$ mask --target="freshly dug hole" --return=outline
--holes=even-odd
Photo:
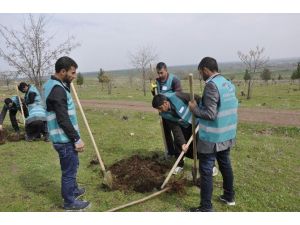
[[[171,166],[159,159],[158,154],[154,154],[153,156],[144,156],[134,155],[129,158],[121,160],[116,163],[107,169],[112,172],[113,178],[113,189],[128,191],[132,190],[138,192],[144,193],[145,192],[150,192],[155,189],[159,189],[165,178],[165,174],[170,170]]]

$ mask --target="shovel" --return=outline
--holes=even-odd
[[[163,189],[164,189],[164,188],[168,182],[172,175],[174,171],[178,165],[180,161],[183,157],[185,153],[183,150],[177,159],[169,173],[163,183],[161,187],[159,188]],[[193,136],[191,136],[186,145],[187,147],[187,149],[193,140]],[[195,134],[197,133],[199,129],[199,124],[195,130]]]
[[[72,92],[73,92],[78,106],[82,115],[85,125],[87,129],[92,142],[100,165],[101,169],[102,172],[104,177],[103,184],[111,189],[113,185],[113,180],[112,175],[110,171],[106,171],[104,164],[102,160],[97,146],[90,128],[84,112],[82,106],[80,102],[75,88],[73,84],[74,83],[69,84],[71,85]]]

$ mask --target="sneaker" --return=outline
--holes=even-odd
[[[173,173],[173,175],[176,175],[182,172],[183,171],[183,167],[178,167],[180,166],[176,167]]]
[[[77,211],[85,209],[90,205],[90,202],[86,201],[75,200],[73,204],[68,205],[64,205],[64,209],[68,211]]]
[[[217,176],[219,171],[217,167],[215,165],[213,168],[213,175],[211,176]]]
[[[189,212],[214,212],[213,208],[205,208],[201,206],[197,207],[194,207],[190,208]]]
[[[75,199],[77,199],[85,194],[85,188],[78,188],[74,191],[74,195]]]
[[[219,200],[230,206],[234,206],[235,204],[235,203],[234,199],[228,200],[230,199],[227,199],[224,195],[220,195],[222,196],[219,196]]]

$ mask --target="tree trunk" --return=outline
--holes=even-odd
[[[248,86],[247,95],[247,99],[251,99],[251,80],[248,80]]]
[[[144,96],[146,96],[146,82],[145,69],[143,69],[143,88]]]

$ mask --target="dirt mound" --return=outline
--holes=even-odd
[[[25,134],[23,133],[18,134],[16,133],[8,133],[6,130],[2,129],[4,130],[0,131],[0,144],[5,144],[6,142],[6,140],[12,142],[20,141],[21,140],[25,140]]]
[[[171,166],[159,159],[158,153],[151,156],[144,156],[134,155],[129,158],[121,160],[116,163],[107,169],[111,171],[113,178],[113,189],[128,191],[132,190],[141,193],[153,191],[155,189],[159,189],[165,178],[165,174],[170,170]]]

